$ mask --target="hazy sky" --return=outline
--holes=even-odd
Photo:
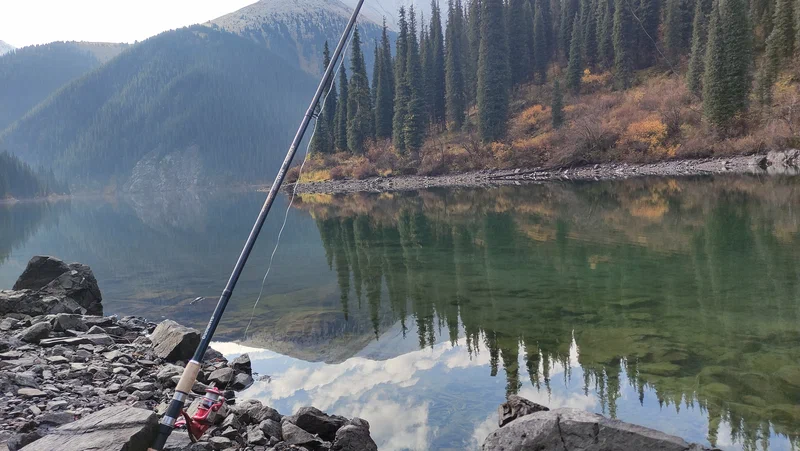
[[[0,0],[0,39],[17,47],[59,41],[132,42],[145,39],[164,31],[210,20],[255,2],[257,0]]]

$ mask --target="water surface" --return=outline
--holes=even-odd
[[[580,407],[727,449],[794,449],[800,442],[800,222],[798,181],[792,178],[715,177],[506,187],[487,190],[437,190],[397,194],[305,195],[290,210],[286,229],[258,306],[253,308],[286,205],[276,207],[223,321],[216,346],[229,355],[250,351],[256,371],[273,377],[250,388],[246,396],[256,396],[286,413],[308,403],[338,414],[368,418],[381,449],[469,449],[477,446],[496,423],[495,409],[508,393],[517,393],[551,407]],[[107,313],[169,317],[202,328],[263,199],[259,193],[206,195],[184,194],[129,199],[79,199],[57,204],[23,204],[0,208],[0,287],[10,287],[31,254],[44,253],[90,264],[99,279]],[[210,299],[192,304],[199,295]]]

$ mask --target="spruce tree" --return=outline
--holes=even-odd
[[[350,151],[357,154],[362,154],[366,152],[366,142],[372,135],[374,129],[372,120],[373,116],[370,87],[363,53],[361,47],[359,28],[355,27],[353,34],[351,46],[351,77],[348,88],[347,107],[347,143]]]
[[[552,9],[550,0],[534,0],[534,20],[537,10],[541,13],[544,26],[544,31],[548,61],[548,65],[555,52],[555,35],[554,20],[553,18],[555,15]]]
[[[328,86],[323,97],[317,106],[316,110],[317,116],[314,127],[314,131],[310,151],[312,153],[324,153],[331,152],[334,148],[331,122],[328,117],[330,107],[328,103],[331,99],[331,88]],[[330,63],[330,54],[327,40],[324,45],[323,56],[323,72]]]
[[[705,2],[702,0],[696,0],[692,29],[692,44],[688,70],[686,75],[688,89],[693,93],[699,97],[702,93],[702,82],[704,74],[705,66],[707,31],[707,14],[708,12],[704,6]]]
[[[766,49],[758,79],[758,97],[762,104],[772,104],[772,88],[777,79],[781,64],[783,60],[792,56],[795,47],[794,10],[793,0],[778,0],[775,9],[772,31],[766,42]]]
[[[553,127],[556,129],[560,128],[563,124],[564,120],[563,103],[563,94],[561,90],[560,83],[557,78],[554,82],[552,101],[551,109],[552,123]]]
[[[347,143],[347,121],[348,113],[347,109],[348,103],[348,82],[346,73],[346,69],[343,64],[339,71],[339,93],[334,122],[334,141],[336,149],[341,152],[348,150]]]
[[[570,55],[567,70],[567,89],[574,94],[579,94],[580,90],[583,67],[581,55],[581,38],[580,19],[576,13],[573,23],[572,29],[573,31],[570,46]]]
[[[525,46],[523,50],[526,54],[527,58],[527,68],[526,81],[532,80],[535,76],[534,71],[535,46],[534,13],[531,0],[524,0],[524,12],[525,32],[524,36]]]
[[[479,56],[478,79],[478,111],[479,133],[482,140],[486,143],[496,141],[504,137],[507,124],[509,96],[509,68],[507,44],[505,30],[503,0],[483,0],[481,15],[481,39]]]
[[[481,32],[482,28],[481,21],[481,17],[483,10],[483,5],[484,0],[471,0],[469,4],[468,31],[469,51],[465,68],[468,104],[473,104],[477,103],[478,68],[481,40]]]
[[[448,11],[446,49],[446,105],[447,119],[452,130],[458,130],[463,126],[465,109],[465,92],[462,56],[463,42],[463,18],[460,12],[452,0],[448,0]],[[460,0],[457,1],[460,6]]]
[[[634,27],[632,14],[626,0],[615,0],[615,6],[613,30],[613,37],[615,61],[614,67],[615,73],[615,84],[618,89],[625,89],[629,88],[632,82],[633,74],[633,57],[636,52],[636,33]]]
[[[597,31],[599,0],[586,0],[585,3],[587,6],[586,15],[583,19],[584,23],[584,27],[581,42],[581,47],[582,57],[584,65],[590,68],[595,68],[597,64]]]
[[[409,94],[407,108],[407,112],[404,124],[405,143],[408,150],[416,152],[423,146],[426,118],[426,103],[424,97],[424,84],[422,76],[422,66],[420,58],[420,51],[417,36],[416,20],[413,6],[409,11],[409,30],[407,40],[407,60],[405,77],[407,81]]]
[[[436,1],[432,0],[432,12],[429,37],[432,63],[431,63],[430,98],[432,122],[439,128],[445,125],[446,119],[446,103],[445,99],[446,91],[445,68],[445,46],[440,7]]]
[[[614,6],[615,0],[599,0],[600,5],[598,11],[601,11],[601,19],[597,31],[598,59],[598,64],[605,69],[611,69],[614,65],[614,35],[613,31],[614,27]]]
[[[689,50],[691,35],[692,20],[691,15],[691,3],[687,0],[666,0],[666,6],[664,30],[664,46],[668,57],[674,63]]]
[[[327,123],[326,127],[330,136],[330,148],[326,151],[333,151],[335,146],[333,139],[334,123],[337,106],[337,90],[335,82],[332,80],[332,85],[328,88],[322,112],[323,118]],[[324,46],[324,66],[327,67],[330,63],[330,54],[327,40]]]
[[[638,30],[638,41],[637,54],[640,67],[648,67],[654,63],[654,58],[657,53],[656,48],[660,23],[661,12],[660,5],[660,0],[641,0],[637,14],[641,22],[638,27],[634,23],[634,30]]]
[[[508,44],[511,82],[512,86],[522,83],[528,79],[530,72],[530,55],[527,46],[526,38],[528,31],[527,24],[525,20],[525,6],[526,0],[509,0],[508,13]]]
[[[539,0],[534,13],[534,22],[533,55],[534,71],[536,75],[535,80],[537,84],[545,84],[547,76],[547,69],[549,62],[550,54],[547,45],[547,35],[550,31],[545,24],[543,15],[544,5],[548,5],[545,0]]]
[[[399,17],[398,21],[399,31],[396,43],[396,52],[394,72],[395,87],[393,122],[392,132],[394,146],[398,152],[404,152],[407,148],[405,138],[404,126],[408,110],[409,92],[409,87],[406,75],[408,40],[408,23],[405,16],[405,10],[402,6],[399,10]]]
[[[376,63],[378,67],[377,78],[373,80],[376,92],[375,99],[375,126],[377,139],[388,139],[392,137],[392,122],[394,111],[394,77],[393,73],[391,49],[388,34],[388,28],[384,18],[380,49]]]
[[[561,21],[559,33],[559,45],[567,62],[570,56],[570,51],[572,36],[572,27],[575,15],[579,13],[579,4],[578,0],[564,0],[561,12]]]
[[[747,5],[745,0],[725,0],[721,2],[716,2],[712,11],[709,29],[703,86],[704,114],[711,123],[720,127],[727,127],[736,115],[746,110],[751,81],[749,70],[752,56],[749,25],[747,17]]]
[[[422,71],[423,100],[425,104],[425,119],[428,124],[432,124],[432,109],[433,75],[432,43],[429,38],[428,33],[428,29],[424,21],[424,14],[421,14],[420,22],[421,26],[419,42],[420,59]]]

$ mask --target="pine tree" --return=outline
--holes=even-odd
[[[448,7],[446,60],[446,105],[447,119],[452,130],[459,130],[464,124],[465,100],[464,96],[465,92],[462,55],[463,43],[463,18],[460,10],[460,0],[457,0],[457,6],[454,6],[453,0],[449,0]]]
[[[579,13],[579,4],[578,0],[564,0],[561,12],[561,23],[559,33],[559,45],[567,61],[569,60],[572,34],[572,27],[575,15]]]
[[[480,52],[482,23],[481,22],[481,17],[483,10],[483,5],[484,0],[471,0],[469,4],[468,31],[469,51],[466,63],[465,78],[468,96],[468,104],[477,104],[478,64]]]
[[[327,151],[332,152],[335,148],[334,137],[333,139],[334,131],[335,117],[337,106],[337,90],[335,82],[332,77],[331,87],[328,88],[323,108],[323,119],[327,122],[326,127],[330,136],[330,147]],[[330,54],[327,40],[324,47],[324,64],[326,68],[330,63]]]
[[[527,38],[528,28],[525,19],[525,8],[526,0],[509,0],[508,14],[508,44],[511,82],[512,86],[525,82],[529,78],[530,72],[530,56],[527,46]]]
[[[347,109],[348,103],[348,82],[346,73],[346,69],[343,65],[339,71],[339,93],[335,117],[334,138],[335,146],[338,151],[347,151],[347,121],[348,113]]]
[[[766,49],[758,79],[758,95],[760,102],[767,105],[772,103],[772,88],[777,79],[781,64],[783,60],[792,56],[795,48],[794,9],[793,0],[778,0],[775,9],[772,31],[766,42]]]
[[[712,11],[709,27],[703,88],[704,106],[704,114],[710,123],[725,128],[736,115],[746,110],[751,81],[749,72],[751,57],[750,30],[747,15],[747,8],[745,0],[725,0],[721,2],[716,2]]]
[[[543,0],[539,0],[534,13],[534,22],[533,57],[534,71],[536,75],[536,82],[543,85],[546,81],[550,54],[547,45],[547,35],[549,31],[544,21],[543,11],[547,3]]]
[[[316,109],[317,117],[314,127],[314,131],[310,151],[312,153],[324,153],[331,152],[334,148],[332,130],[330,127],[331,123],[328,117],[329,104],[331,91],[330,86],[326,88],[325,95],[323,96],[324,102],[321,100]],[[324,45],[323,56],[323,72],[327,68],[330,63],[330,54],[327,40]]]
[[[350,151],[357,154],[362,154],[366,152],[366,142],[372,135],[374,128],[370,86],[360,39],[359,28],[355,27],[353,34],[351,46],[351,77],[348,89],[347,122],[347,143]]]
[[[554,82],[552,101],[551,109],[552,123],[553,127],[556,129],[560,128],[563,124],[564,120],[563,103],[563,95],[561,90],[560,83],[557,78]]]
[[[424,97],[424,82],[422,76],[422,67],[420,57],[415,15],[413,7],[409,11],[409,29],[407,41],[407,59],[405,76],[408,86],[409,97],[404,127],[405,142],[407,149],[416,152],[422,147],[424,138],[426,115],[426,103]]]
[[[478,79],[478,100],[479,132],[481,139],[487,143],[499,140],[505,135],[507,122],[509,97],[509,67],[503,8],[503,0],[483,0],[481,15],[481,39],[479,56]]]
[[[613,31],[614,27],[614,6],[615,0],[599,0],[600,5],[598,11],[600,10],[602,19],[598,25],[597,33],[598,57],[598,62],[601,67],[605,69],[611,69],[614,65],[615,58],[614,49],[614,35]]]
[[[374,42],[374,52],[372,82],[371,101],[373,106],[376,105],[377,95],[377,79],[379,78],[380,66],[380,59],[381,57],[378,44],[377,39]],[[373,119],[373,125],[375,125],[375,121]]]
[[[615,9],[613,29],[613,37],[615,60],[615,83],[618,89],[625,89],[629,88],[632,82],[633,74],[633,56],[635,55],[636,35],[634,27],[632,14],[626,0],[615,0]]]
[[[419,42],[420,59],[422,71],[423,102],[425,103],[425,115],[426,123],[432,124],[432,101],[431,97],[433,89],[433,70],[432,47],[428,34],[428,29],[424,21],[424,14],[421,14],[420,22],[421,26]]]
[[[667,55],[673,63],[675,62],[689,50],[691,35],[692,18],[691,17],[691,6],[688,0],[666,0],[666,6],[664,30],[664,45]]]
[[[638,30],[638,42],[637,51],[639,67],[648,67],[654,63],[654,58],[657,53],[656,48],[661,15],[660,8],[660,0],[641,0],[637,14],[641,22],[638,27],[634,26],[633,30]]]
[[[556,15],[552,9],[550,0],[534,0],[534,21],[535,19],[535,15],[537,11],[541,13],[544,26],[544,31],[546,46],[545,46],[547,53],[548,61],[548,65],[555,51],[555,31],[553,17]]]
[[[581,50],[583,62],[588,68],[595,68],[597,64],[597,29],[599,0],[586,0],[584,4],[586,5],[586,13],[583,19],[584,25],[583,34],[581,40]]]
[[[430,43],[432,64],[431,64],[430,96],[432,122],[441,129],[444,125],[446,121],[446,103],[445,99],[446,91],[445,68],[445,47],[440,8],[436,1],[432,0],[432,12],[429,37]]]
[[[576,14],[574,19],[572,28],[573,32],[570,47],[570,55],[567,70],[567,89],[574,94],[579,94],[580,90],[583,67],[581,55],[581,35],[582,35],[579,16]]]
[[[400,152],[404,152],[407,148],[405,138],[404,126],[408,112],[409,88],[406,73],[408,46],[408,23],[405,16],[405,10],[402,6],[399,10],[399,17],[398,21],[399,31],[396,43],[396,52],[394,72],[395,86],[393,121],[392,131],[394,147]]]
[[[702,0],[697,0],[695,6],[692,35],[692,45],[689,66],[686,74],[688,87],[691,92],[698,96],[702,95],[702,83],[705,67],[706,44],[707,36],[707,11],[704,6],[707,3]]]
[[[390,43],[388,35],[388,28],[384,18],[381,40],[381,46],[376,63],[378,70],[377,78],[373,81],[376,93],[375,100],[375,117],[376,139],[388,139],[392,137],[392,122],[394,111],[394,76]]]

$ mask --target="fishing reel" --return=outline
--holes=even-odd
[[[209,427],[213,425],[219,416],[225,413],[219,411],[225,408],[226,399],[222,396],[222,392],[217,387],[211,387],[206,389],[206,393],[202,398],[199,406],[194,415],[190,417],[185,409],[181,411],[182,417],[176,421],[174,427],[179,428],[186,426],[191,441],[196,443]]]

